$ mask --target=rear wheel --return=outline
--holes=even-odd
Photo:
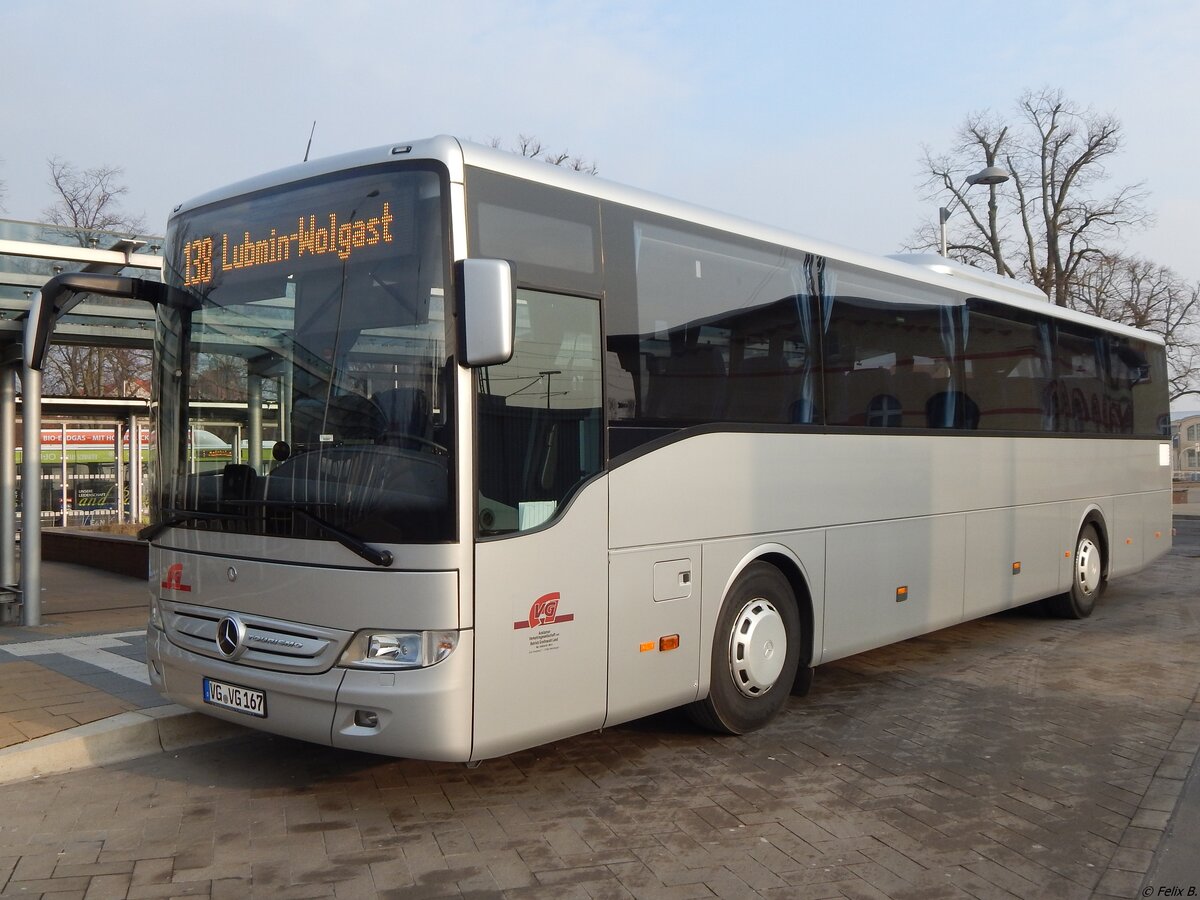
[[[1095,526],[1087,523],[1079,533],[1072,561],[1072,578],[1069,592],[1045,600],[1045,607],[1050,614],[1060,618],[1081,619],[1091,615],[1096,601],[1102,594],[1107,583],[1104,573],[1105,562],[1101,543]]]
[[[747,567],[737,578],[724,599],[717,621],[710,662],[711,668],[709,696],[687,708],[693,719],[704,727],[731,734],[741,734],[760,728],[772,719],[786,702],[796,678],[800,654],[801,627],[795,599],[789,583],[779,570],[767,563],[757,562]]]

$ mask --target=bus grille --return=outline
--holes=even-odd
[[[177,646],[198,654],[231,663],[272,670],[303,673],[320,673],[331,668],[351,636],[351,632],[289,622],[255,615],[161,600],[165,630],[170,641]]]

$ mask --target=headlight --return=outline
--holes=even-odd
[[[338,666],[360,668],[387,669],[428,667],[442,661],[454,650],[458,642],[458,631],[398,632],[383,632],[363,631],[355,635],[340,658]]]

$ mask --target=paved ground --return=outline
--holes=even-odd
[[[149,686],[144,667],[148,588],[143,581],[72,565],[48,563],[43,568],[43,627],[0,626],[0,748],[9,747],[132,710],[166,705]]]
[[[1200,895],[1200,785],[1195,761],[1200,744],[1200,520],[1179,520],[1176,550],[1149,572],[1114,584],[1090,621],[1061,623],[1024,610],[996,616],[822,667],[809,698],[794,699],[777,722],[757,735],[724,739],[699,732],[678,715],[666,714],[485,763],[476,769],[345,753],[259,734],[0,787],[0,896],[325,896],[696,897],[1115,897]],[[58,672],[76,651],[61,642],[82,620],[38,630],[0,629],[0,692],[14,667],[34,665],[86,687],[96,671]],[[92,662],[134,657],[145,608],[118,605],[105,613],[137,620],[85,645]]]

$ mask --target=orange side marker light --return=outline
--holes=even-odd
[[[660,637],[658,651],[671,651],[679,648],[680,644],[680,636],[676,634]]]

